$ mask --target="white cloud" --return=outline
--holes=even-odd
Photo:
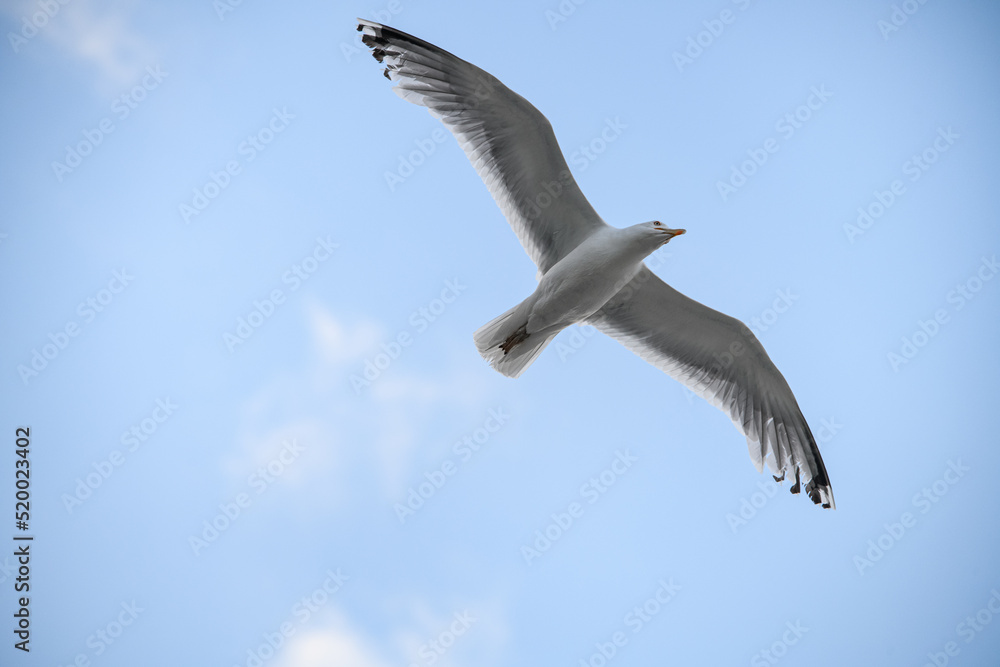
[[[16,34],[20,35],[25,17],[37,29],[37,33],[32,32],[30,39],[19,47],[18,52],[22,54],[41,43],[53,44],[68,58],[90,64],[97,70],[98,78],[96,82],[102,93],[109,94],[121,93],[121,88],[136,84],[145,68],[159,64],[158,55],[147,37],[136,29],[131,19],[135,3],[127,0],[100,3],[96,0],[70,0],[65,4],[58,2],[47,3],[48,12],[36,1],[24,1],[9,3],[3,10],[17,22]]]
[[[247,429],[241,438],[242,447],[239,453],[223,461],[223,467],[237,479],[244,479],[254,471],[270,466],[283,468],[281,476],[283,484],[305,484],[312,480],[311,471],[319,467],[327,468],[330,463],[328,453],[331,449],[332,434],[323,422],[317,419],[301,419],[281,424],[278,428],[258,430]],[[289,441],[304,449],[292,462],[278,467],[273,461],[290,458],[288,454],[281,454]]]
[[[383,626],[384,639],[377,647],[365,634],[353,625],[344,611],[331,605],[323,612],[323,618],[296,632],[276,660],[275,667],[384,667],[403,664],[429,664],[429,656],[433,655],[435,664],[445,667],[461,664],[495,665],[509,641],[505,604],[498,600],[478,601],[468,606],[442,607],[440,599],[433,602],[417,597],[396,596],[382,600],[386,618],[398,618],[396,627]]]
[[[307,305],[309,322],[318,351],[324,362],[337,366],[357,362],[362,362],[367,354],[376,348],[378,341],[383,340],[383,329],[373,322],[362,322],[349,330],[337,320],[325,306],[314,300],[310,300]]]
[[[389,663],[383,660],[359,633],[351,629],[343,615],[333,612],[331,621],[325,628],[307,630],[296,634],[288,643],[277,662],[278,667],[388,667]]]
[[[309,494],[313,506],[328,509],[367,496],[369,502],[384,502],[388,508],[413,480],[415,462],[442,455],[450,448],[457,429],[474,427],[487,407],[495,407],[488,373],[447,365],[432,377],[393,364],[361,392],[355,392],[348,377],[363,373],[364,361],[379,351],[385,328],[369,320],[346,324],[321,303],[314,301],[304,304],[305,321],[313,342],[306,362],[300,367],[290,368],[266,382],[245,398],[232,453],[220,463],[236,485],[243,485],[248,475],[277,456],[285,438],[296,438],[306,449],[300,461],[290,466],[281,483],[295,483],[297,494]],[[434,424],[457,424],[440,432],[433,432]],[[416,345],[405,349],[408,356],[421,354]]]
[[[446,376],[436,379],[410,375],[381,378],[371,387],[372,409],[378,411],[379,430],[373,444],[379,459],[382,487],[386,497],[395,499],[408,485],[414,458],[418,449],[444,452],[454,443],[446,438],[456,434],[451,430],[444,439],[420,437],[422,425],[428,421],[427,416],[435,409],[459,407],[459,415],[479,413],[488,394],[485,383],[475,378],[458,374],[453,371]],[[470,427],[476,422],[462,416],[462,423]]]

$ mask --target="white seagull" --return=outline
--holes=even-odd
[[[677,292],[649,271],[642,260],[685,229],[670,229],[657,220],[621,229],[607,225],[585,198],[569,170],[548,120],[531,104],[487,72],[423,40],[376,22],[359,19],[358,31],[389,79],[399,83],[392,89],[405,100],[428,108],[454,135],[538,268],[538,287],[531,296],[476,331],[473,338],[480,353],[499,373],[518,378],[559,331],[574,323],[588,323],[613,338],[726,413],[746,437],[751,458],[759,473],[765,461],[780,483],[788,473],[795,479],[790,492],[799,493],[802,483],[812,501],[826,508],[835,507],[831,485],[817,444],[787,382],[748,327]]]

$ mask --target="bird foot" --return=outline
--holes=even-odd
[[[529,335],[526,331],[526,323],[516,330],[501,344],[499,346],[505,355],[515,346],[527,339]]]

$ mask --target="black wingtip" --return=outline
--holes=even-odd
[[[832,508],[832,500],[828,501],[826,499],[827,494],[832,499],[832,494],[829,490],[829,484],[819,483],[814,479],[807,485],[806,490],[811,500],[816,504],[821,504],[824,509],[828,509]],[[822,492],[826,490],[826,495]]]
[[[809,481],[806,485],[805,490],[807,495],[814,504],[821,505],[825,509],[829,509],[833,507],[832,500],[832,493],[829,488],[829,483],[825,481],[825,475],[821,474]],[[794,467],[795,477],[795,483],[790,488],[791,494],[799,494],[801,489],[800,469]],[[780,477],[776,475],[772,475],[775,481],[779,483],[785,480],[787,471],[782,471]]]
[[[794,485],[790,489],[791,494],[798,494],[801,489],[800,471],[796,466],[795,471],[795,481]]]

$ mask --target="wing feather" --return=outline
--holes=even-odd
[[[828,507],[835,506],[829,478],[816,442],[788,384],[751,331],[742,322],[706,307],[678,292],[643,267],[632,281],[590,318],[589,323],[618,340],[646,361],[666,372],[727,414],[746,437],[751,460],[760,472],[766,464],[780,481],[790,472],[794,481],[791,491],[798,494],[802,482],[812,502]]]
[[[382,24],[360,19],[358,28],[376,60],[386,65],[385,76],[398,84],[393,89],[404,100],[427,107],[452,132],[519,238],[528,254],[538,267],[540,276],[593,232],[605,225],[581,192],[567,165],[548,120],[524,98],[510,90],[489,73],[427,42]]]

